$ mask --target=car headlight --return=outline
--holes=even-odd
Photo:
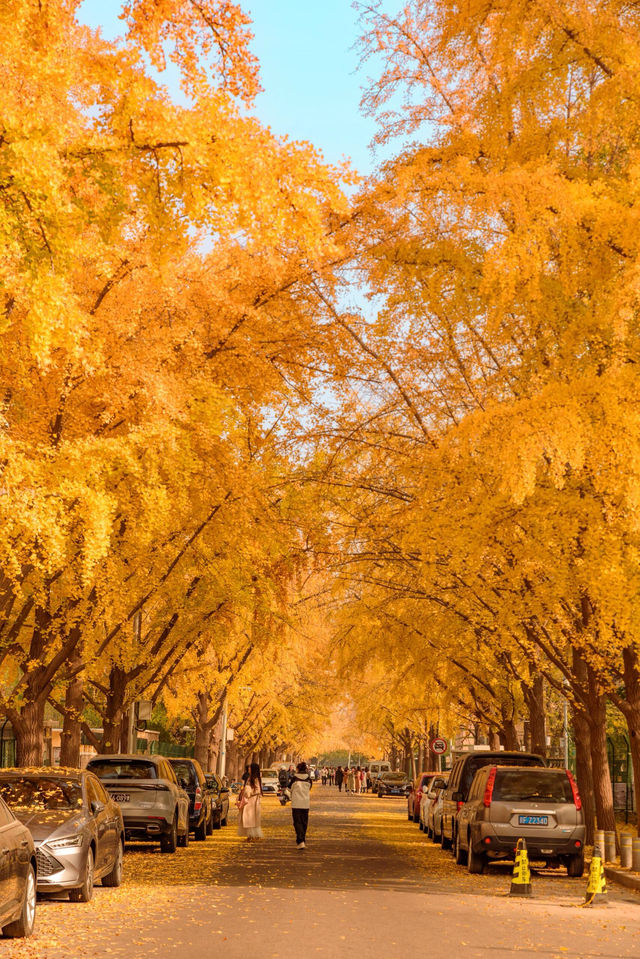
[[[74,835],[63,837],[59,839],[47,842],[46,844],[51,848],[62,848],[77,847],[82,845],[83,839],[82,835],[78,833]]]

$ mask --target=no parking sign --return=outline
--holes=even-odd
[[[445,738],[441,737],[436,737],[430,741],[430,748],[433,753],[437,755],[442,755],[447,752],[449,747],[448,742]]]

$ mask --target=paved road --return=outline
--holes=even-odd
[[[180,956],[190,959],[292,959],[404,959],[435,954],[440,959],[547,957],[551,959],[621,959],[640,956],[640,899],[626,890],[611,889],[608,907],[580,908],[587,880],[568,880],[563,871],[534,873],[534,900],[509,900],[510,868],[495,865],[482,877],[471,876],[408,822],[403,801],[338,795],[333,788],[318,786],[312,794],[314,800],[308,849],[296,850],[289,809],[282,809],[273,797],[262,804],[266,840],[250,845],[236,836],[234,823],[207,840],[167,857],[141,846],[126,853],[126,881],[119,890],[96,888],[94,900],[88,905],[48,900],[39,905],[36,937],[25,943],[0,942],[0,959],[176,959]]]

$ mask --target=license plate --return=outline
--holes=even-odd
[[[114,801],[118,803],[126,803],[130,801],[130,794],[126,793],[112,793],[111,795]]]
[[[535,816],[519,815],[519,824],[524,825],[548,825],[548,816]]]

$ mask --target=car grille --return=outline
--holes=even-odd
[[[38,848],[36,853],[38,878],[42,878],[47,877],[55,873],[60,871],[64,868],[62,864],[50,854]]]

